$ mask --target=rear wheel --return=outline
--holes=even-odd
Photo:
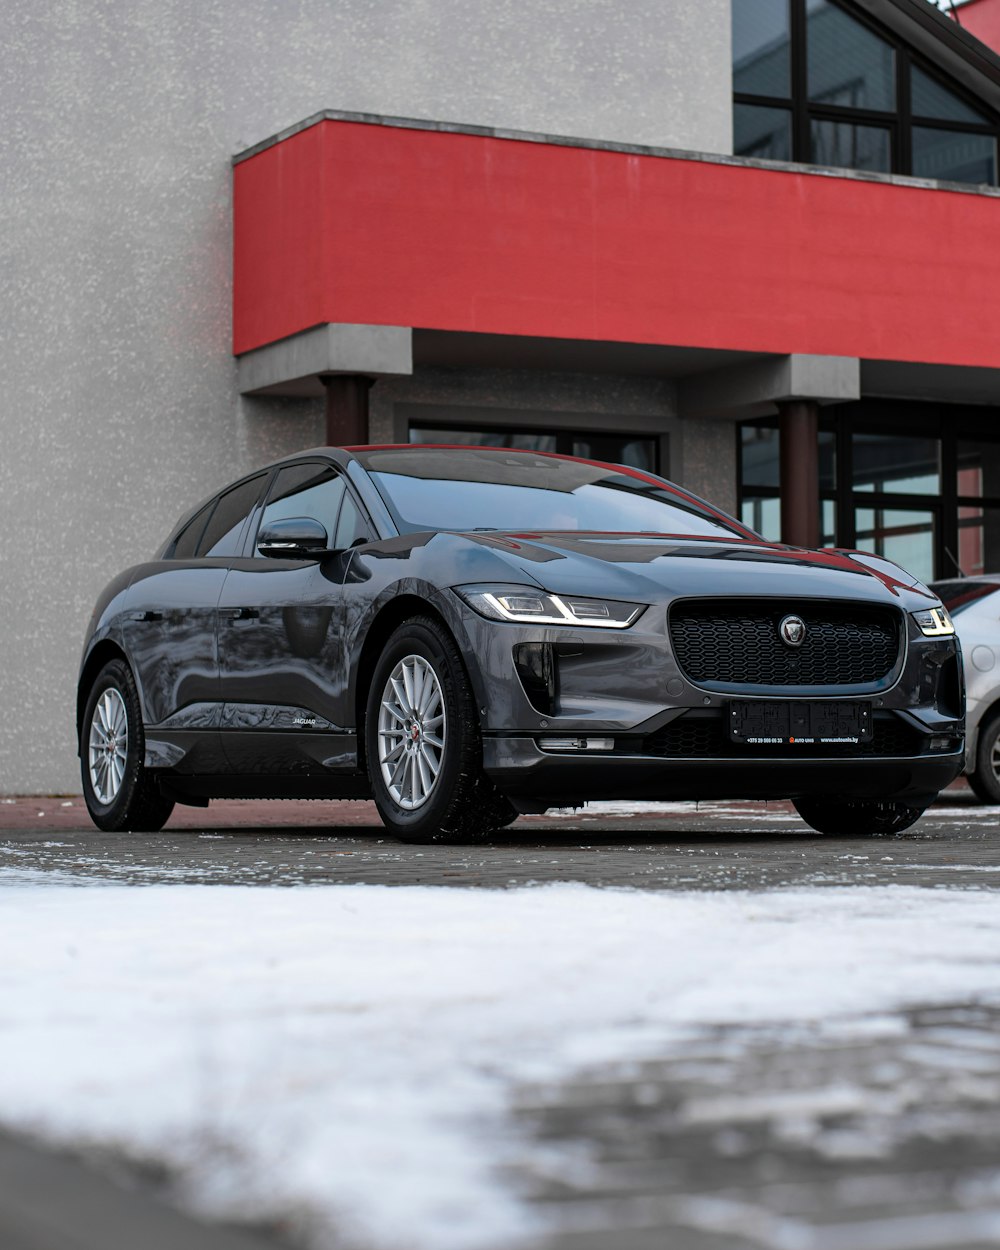
[[[369,775],[376,804],[386,826],[401,839],[415,841],[477,842],[515,818],[516,812],[483,772],[479,721],[468,678],[453,640],[436,620],[422,616],[400,625],[390,638],[375,670],[369,694],[366,719],[366,751]]]
[[[928,804],[911,805],[897,800],[820,798],[797,799],[793,801],[797,812],[803,820],[819,833],[860,836],[894,834],[902,831],[914,824],[923,814]]]
[[[173,810],[173,802],[164,798],[155,780],[144,767],[144,739],[138,693],[130,669],[124,661],[116,659],[108,663],[97,676],[86,703],[81,728],[80,754],[84,798],[92,819],[99,829],[111,832],[125,831],[154,832],[162,828]]]
[[[984,722],[980,729],[977,746],[975,767],[968,777],[969,784],[974,792],[985,804],[1000,804],[1000,713],[995,713]]]

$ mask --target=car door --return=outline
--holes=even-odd
[[[209,772],[225,770],[218,730],[222,711],[217,642],[217,605],[233,554],[242,548],[243,531],[263,489],[267,475],[257,475],[215,496],[184,528],[161,559],[141,567],[131,584],[124,603],[123,633],[142,701],[148,751],[157,766],[173,766],[183,759],[186,768]]]
[[[343,640],[345,576],[351,557],[348,540],[365,533],[361,511],[344,475],[328,461],[305,461],[280,468],[271,483],[259,528],[276,520],[307,516],[325,526],[330,547],[342,542],[349,550],[319,559],[268,558],[257,554],[254,534],[243,557],[232,561],[219,602],[219,655],[223,709],[221,726],[224,749],[233,773],[317,773],[354,768],[357,754],[353,736],[346,731],[354,723],[346,708],[347,662]]]

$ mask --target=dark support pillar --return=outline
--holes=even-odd
[[[326,445],[335,446],[363,445],[369,443],[369,392],[374,380],[363,375],[339,374],[325,374],[319,376],[326,390]]]
[[[779,403],[780,429],[780,481],[782,542],[805,547],[816,547],[820,543],[818,437],[819,404],[813,401],[795,400]]]

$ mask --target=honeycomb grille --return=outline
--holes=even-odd
[[[864,744],[822,744],[799,746],[780,744],[754,749],[732,742],[728,735],[724,712],[714,711],[689,713],[677,719],[643,741],[640,753],[661,758],[720,758],[762,755],[772,758],[896,758],[916,756],[922,753],[924,736],[891,713],[875,713],[871,739]]]
[[[689,679],[700,684],[763,687],[807,687],[876,686],[894,670],[900,651],[899,617],[893,610],[851,605],[754,601],[694,601],[677,604],[671,611],[669,625],[671,640],[678,664]],[[805,641],[798,649],[786,645],[778,635],[779,622],[788,614],[799,615],[806,625]]]

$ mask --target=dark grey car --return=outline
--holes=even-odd
[[[949,617],[934,594],[887,560],[857,552],[809,551],[768,543],[734,519],[661,478],[623,467],[529,451],[409,446],[309,451],[242,479],[186,514],[154,560],[123,572],[100,596],[88,632],[80,677],[77,714],[85,796],[94,821],[103,829],[159,829],[177,802],[202,805],[214,797],[374,797],[385,823],[402,838],[484,837],[523,812],[605,798],[792,798],[803,818],[820,831],[887,832],[906,828],[962,769],[964,725],[960,656]]]

